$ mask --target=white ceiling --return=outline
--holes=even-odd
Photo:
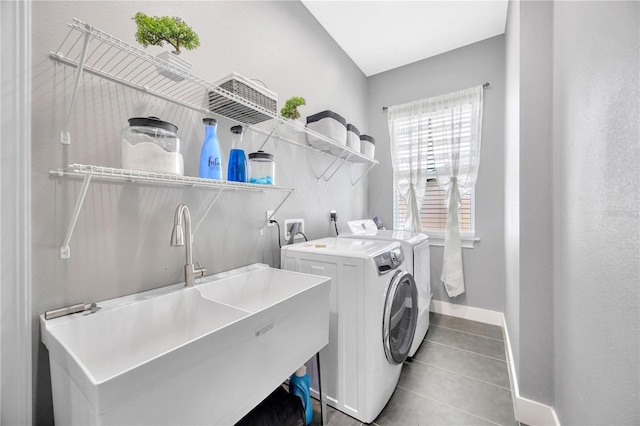
[[[349,1],[301,0],[304,5],[365,74],[369,76],[433,56],[504,33],[505,29],[507,9],[507,0],[477,0],[473,1],[439,0],[408,1],[392,0],[371,1],[367,0]]]

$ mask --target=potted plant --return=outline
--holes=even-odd
[[[166,51],[156,56],[173,66],[188,72],[191,68],[191,64],[176,55],[181,54],[181,49],[192,50],[200,46],[199,38],[196,32],[184,22],[180,17],[159,16],[149,16],[139,11],[132,19],[136,22],[137,28],[135,35],[136,40],[145,48],[150,45],[157,46],[162,46],[166,43],[172,46],[175,50],[172,52]],[[175,80],[180,80],[184,78],[180,75],[167,70],[159,68],[159,72],[164,75]]]
[[[301,97],[290,97],[285,103],[280,112],[281,116],[292,120],[296,120],[300,118],[300,112],[298,111],[298,107],[305,105],[305,99]]]

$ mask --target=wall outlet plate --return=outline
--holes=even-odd
[[[298,231],[299,232],[303,233],[305,232],[304,227],[304,219],[298,218],[296,219],[286,219],[284,222],[284,226],[282,230],[284,240],[288,240],[289,239],[291,235],[290,233],[292,225],[297,222],[299,224]],[[303,236],[299,234],[295,237],[298,238],[303,238]]]
[[[266,210],[265,220],[274,219],[274,218],[270,216],[272,216],[274,212],[273,210]],[[267,227],[271,227],[276,225],[273,223],[267,223]]]

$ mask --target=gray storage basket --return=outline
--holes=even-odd
[[[213,91],[209,91],[209,110],[215,113],[234,120],[248,124],[255,124],[273,118],[269,115],[244,105]],[[229,79],[218,86],[257,105],[264,108],[275,115],[277,115],[277,100],[257,90],[234,76]]]

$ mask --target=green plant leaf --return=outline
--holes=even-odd
[[[300,106],[306,105],[305,99],[301,97],[290,97],[285,103],[283,107],[280,112],[281,116],[294,120],[300,118],[300,114],[297,108]]]
[[[137,27],[137,31],[135,35],[136,40],[145,48],[150,45],[159,46],[163,46],[165,42],[174,47],[174,53],[179,54],[181,48],[192,50],[200,46],[199,38],[196,32],[192,29],[179,17],[171,17],[167,16],[159,17],[155,16],[151,17],[139,11],[132,19],[136,22]]]

